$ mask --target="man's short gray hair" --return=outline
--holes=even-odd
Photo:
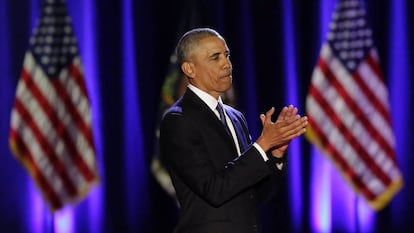
[[[214,36],[218,37],[223,38],[218,32],[210,28],[195,28],[185,33],[180,39],[177,45],[176,50],[177,60],[179,64],[181,64],[186,61],[188,61],[190,56],[191,56],[191,52],[195,45],[201,40],[208,37]]]

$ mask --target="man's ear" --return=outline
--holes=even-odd
[[[181,68],[185,75],[190,78],[194,78],[195,76],[195,68],[193,64],[194,63],[188,62],[183,62],[181,66]]]

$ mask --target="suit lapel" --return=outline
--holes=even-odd
[[[236,152],[237,150],[232,137],[228,134],[226,130],[223,126],[221,122],[217,117],[205,103],[193,92],[189,89],[187,89],[182,99],[188,104],[193,105],[193,110],[191,113],[199,124],[206,125],[216,128],[219,131],[223,138],[223,140],[227,140],[228,145],[232,145],[233,150]]]

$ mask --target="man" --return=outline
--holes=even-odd
[[[183,72],[188,79],[189,84],[183,96],[167,111],[162,120],[160,131],[160,143],[161,157],[171,176],[181,208],[180,218],[175,233],[248,233],[259,232],[257,205],[271,196],[277,187],[277,183],[287,167],[284,154],[290,141],[304,133],[307,122],[306,117],[300,117],[293,106],[283,108],[276,121],[272,122],[271,118],[275,110],[271,108],[267,113],[260,116],[263,126],[261,136],[253,143],[249,134],[246,121],[242,113],[227,105],[223,104],[220,96],[232,86],[232,65],[230,61],[230,52],[223,37],[210,28],[198,28],[185,33],[179,41],[176,51]],[[225,111],[220,113],[220,107]]]

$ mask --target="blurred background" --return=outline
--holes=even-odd
[[[230,49],[234,69],[233,76],[234,87],[228,99],[246,115],[253,138],[257,138],[261,130],[259,114],[274,106],[279,110],[288,103],[298,106],[300,113],[305,115],[305,103],[313,70],[317,62],[322,44],[325,41],[336,0],[254,0],[178,0],[174,1],[148,0],[67,0],[68,11],[73,23],[73,30],[77,39],[92,112],[92,122],[100,182],[78,205],[70,205],[52,214],[30,176],[10,152],[8,139],[11,113],[17,84],[21,74],[24,56],[29,46],[29,39],[39,17],[42,0],[0,0],[0,231],[14,233],[131,232],[153,233],[172,232],[178,217],[177,202],[162,175],[162,167],[156,167],[157,149],[157,125],[163,109],[179,96],[175,79],[166,84],[175,69],[171,55],[180,36],[184,31],[197,26],[214,28],[224,36]],[[260,209],[264,232],[413,232],[414,190],[411,185],[414,173],[410,166],[413,162],[413,122],[409,116],[414,111],[413,84],[414,30],[413,1],[405,0],[362,0],[380,59],[380,64],[389,93],[392,123],[396,139],[396,156],[404,181],[404,186],[382,210],[375,211],[348,185],[331,161],[303,137],[297,140],[289,149],[289,171],[278,194]]]

